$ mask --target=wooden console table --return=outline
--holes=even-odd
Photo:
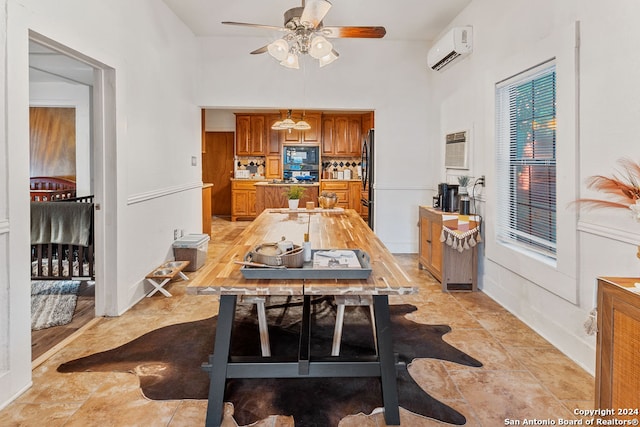
[[[477,266],[478,262],[477,247],[471,247],[460,252],[440,241],[444,225],[455,228],[459,217],[457,213],[444,212],[430,207],[419,206],[419,266],[429,271],[437,280],[441,282],[443,291],[477,291]],[[472,228],[477,225],[475,221],[471,221]]]
[[[597,340],[595,408],[622,410],[631,409],[640,410],[640,292],[640,288],[636,288],[635,283],[640,283],[640,278],[603,277],[598,279],[598,299],[597,321],[598,327]],[[640,418],[637,413],[631,414],[627,417],[616,413],[613,417],[621,419],[629,419]]]
[[[215,352],[210,357],[208,369],[210,378],[209,401],[206,426],[219,426],[222,419],[225,384],[228,378],[300,378],[323,377],[380,377],[386,425],[400,425],[397,390],[395,358],[393,351],[388,296],[417,293],[418,288],[401,269],[390,252],[354,210],[285,213],[274,210],[266,210],[243,231],[227,252],[214,262],[204,265],[202,273],[187,286],[187,293],[199,295],[215,294],[221,296],[215,341]],[[367,279],[351,279],[347,280],[325,279],[285,280],[279,279],[244,279],[239,266],[234,261],[243,259],[246,253],[260,243],[278,241],[282,235],[298,244],[309,230],[312,249],[359,249],[369,253],[372,271]],[[303,295],[305,300],[299,352],[286,361],[262,357],[235,359],[230,353],[231,334],[237,297],[244,295]],[[334,357],[330,356],[317,358],[310,354],[310,312],[308,306],[313,295],[367,295],[373,298],[377,339],[377,355],[358,358]]]

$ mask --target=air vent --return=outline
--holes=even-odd
[[[467,131],[463,131],[447,134],[445,138],[445,167],[451,169],[468,169],[467,164]]]

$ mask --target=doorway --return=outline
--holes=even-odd
[[[110,314],[111,309],[108,305],[106,283],[116,283],[115,249],[116,245],[115,221],[106,224],[104,216],[116,217],[115,188],[116,176],[105,176],[105,170],[115,170],[115,70],[40,34],[29,31],[29,102],[31,106],[72,107],[76,113],[75,181],[78,196],[93,195],[95,209],[93,227],[95,280],[83,282],[79,295],[73,319],[66,328],[55,326],[47,333],[40,329],[36,344],[32,333],[32,358],[35,364],[46,358],[52,349],[94,320],[97,315]],[[103,267],[110,261],[112,265],[108,270]],[[43,355],[36,360],[36,355]]]
[[[204,183],[213,183],[212,196],[212,212],[213,216],[222,217],[231,217],[231,179],[234,169],[234,132],[205,132],[205,144],[202,163],[202,179]]]

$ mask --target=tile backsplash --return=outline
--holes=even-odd
[[[332,178],[332,172],[343,172],[347,169],[351,171],[351,175],[352,179],[360,179],[361,158],[323,158],[321,166],[322,166],[322,172],[327,171],[329,174],[329,178]]]
[[[328,174],[328,179],[333,179],[333,172],[343,172],[350,169],[352,179],[359,179],[361,176],[361,158],[323,158],[321,162],[321,174],[326,171]],[[248,171],[250,178],[263,178],[265,174],[265,157],[235,157],[234,176],[239,177],[238,171]]]
[[[249,170],[249,178],[264,177],[265,173],[265,159],[262,157],[237,157],[235,160],[235,172],[236,172],[234,176],[238,177],[237,171],[245,170]]]

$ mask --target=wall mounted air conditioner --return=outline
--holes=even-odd
[[[429,67],[434,70],[440,70],[450,64],[454,60],[465,56],[472,52],[472,26],[465,26],[463,27],[455,27],[450,30],[441,38],[437,41],[429,51],[427,59]]]

